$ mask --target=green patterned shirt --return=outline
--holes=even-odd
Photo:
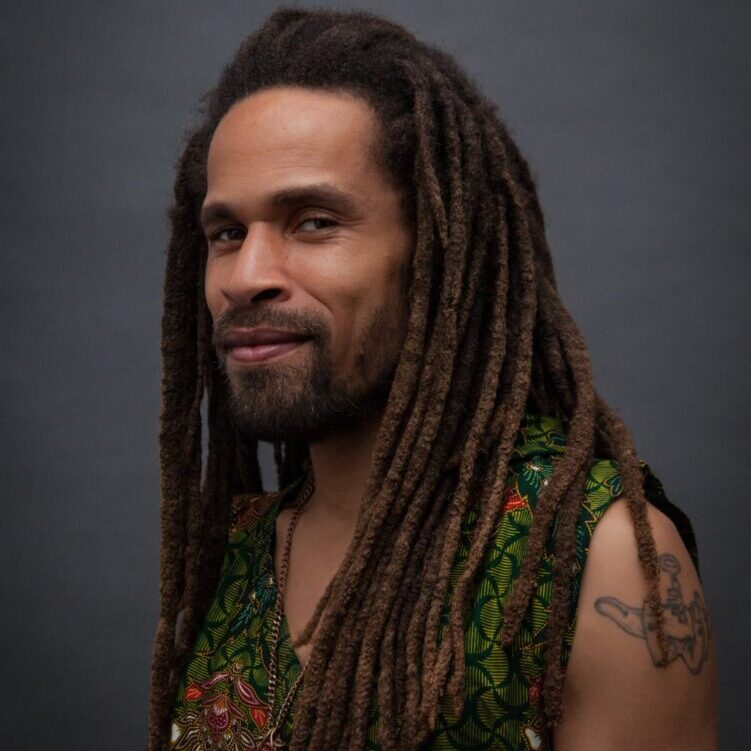
[[[511,647],[499,645],[505,597],[521,568],[538,495],[565,448],[565,433],[560,422],[551,417],[527,414],[522,424],[511,460],[506,485],[506,509],[484,559],[481,576],[467,621],[465,636],[466,681],[464,709],[458,718],[445,698],[434,733],[424,748],[438,750],[517,749],[548,750],[551,745],[539,712],[545,634],[552,593],[552,538],[540,566],[536,590],[524,621]],[[271,614],[277,591],[272,554],[277,516],[285,491],[241,495],[233,498],[230,532],[217,592],[195,644],[179,688],[168,749],[176,751],[237,751],[256,748],[270,715],[267,668],[271,652]],[[616,461],[598,458],[591,465],[576,529],[577,550],[563,657],[566,661],[573,638],[580,580],[594,527],[622,489]],[[282,620],[278,660],[279,675],[274,706],[278,709],[302,667],[292,650],[288,624]],[[452,574],[452,589],[465,564],[476,514],[470,509],[463,520],[461,539]],[[378,714],[375,700],[368,733],[368,749],[378,749]],[[288,739],[291,733],[294,704],[283,726]],[[440,630],[442,635],[448,610],[445,605]],[[661,490],[655,477],[649,473],[654,486]]]

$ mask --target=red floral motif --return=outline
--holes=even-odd
[[[250,708],[250,713],[253,720],[260,729],[264,729],[268,720],[269,714],[267,708]]]
[[[516,484],[507,490],[506,498],[505,511],[510,512],[522,508],[527,507],[527,500],[525,496],[521,496],[519,493]]]
[[[251,718],[259,729],[264,729],[269,719],[269,707],[259,697],[254,688],[240,676],[240,666],[232,664],[226,670],[217,672],[206,681],[189,684],[184,693],[184,700],[189,701],[200,700],[203,710],[202,714],[186,713],[185,718],[190,720],[189,726],[202,723],[204,728],[203,734],[197,726],[190,729],[185,725],[186,732],[177,748],[194,749],[193,743],[199,743],[199,738],[207,731],[213,744],[218,748],[223,748],[222,738],[229,729],[233,732],[241,728],[245,716],[240,707],[230,696],[230,687],[234,688],[237,700],[248,707]],[[199,745],[194,748],[204,748]]]
[[[186,688],[185,692],[184,697],[186,701],[193,701],[198,699],[202,697],[204,692],[195,684],[191,684]]]
[[[251,717],[257,726],[261,729],[265,728],[268,718],[268,706],[262,702],[251,685],[238,676],[235,681],[235,685],[238,698],[249,707]]]
[[[202,702],[203,708],[198,711],[187,709],[177,716],[173,724],[171,749],[175,751],[206,751],[210,749],[217,751],[236,751],[256,748],[256,743],[245,726],[242,714],[224,693]]]

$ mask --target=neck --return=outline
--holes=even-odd
[[[309,501],[306,515],[311,519],[334,519],[355,526],[372,461],[372,455],[382,417],[380,413],[373,418],[345,432],[309,447],[315,479],[315,490]]]

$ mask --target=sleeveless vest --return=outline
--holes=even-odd
[[[505,486],[506,506],[493,541],[487,550],[465,628],[466,679],[464,708],[458,718],[445,698],[435,730],[423,749],[446,751],[496,749],[543,751],[552,747],[540,713],[541,680],[544,665],[546,626],[552,597],[553,531],[538,571],[536,589],[519,633],[509,648],[499,645],[505,599],[520,570],[539,493],[565,449],[565,431],[554,417],[526,414],[518,434]],[[234,496],[229,537],[216,594],[197,639],[179,688],[168,747],[169,751],[237,751],[255,748],[263,734],[271,709],[267,690],[267,669],[271,652],[271,611],[277,594],[272,554],[275,534],[275,520],[285,493],[296,490],[295,483],[284,491]],[[576,554],[563,652],[564,664],[568,657],[574,634],[579,588],[592,534],[604,512],[623,490],[616,460],[598,458],[591,463],[576,528]],[[292,647],[286,619],[282,620],[278,657],[278,680],[275,705],[278,709],[301,669]],[[660,482],[642,461],[649,499],[673,517],[694,559],[696,549],[688,519],[665,498]],[[462,521],[461,538],[452,573],[452,589],[465,565],[476,513],[470,509]],[[373,700],[366,749],[379,750],[377,701]],[[294,704],[284,723],[285,738],[291,737]],[[447,622],[448,600],[443,609],[439,639]]]

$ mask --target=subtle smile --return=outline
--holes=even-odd
[[[229,357],[233,362],[246,364],[278,359],[290,352],[297,349],[308,341],[308,339],[298,340],[265,344],[237,346],[233,347],[229,350]]]

